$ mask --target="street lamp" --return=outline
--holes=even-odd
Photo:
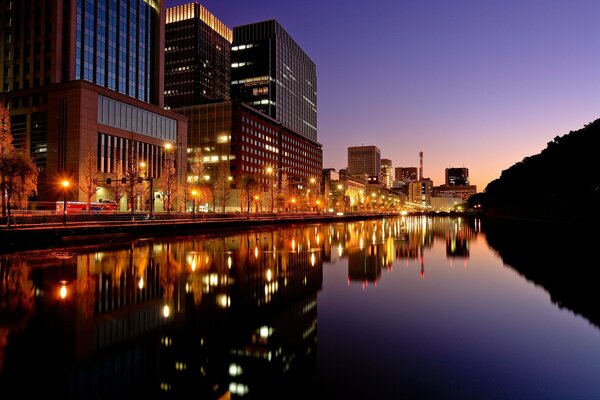
[[[192,191],[193,205],[193,219],[195,219],[196,201],[196,197],[198,193],[196,190],[194,190]]]
[[[66,225],[66,217],[67,211],[66,207],[67,199],[67,192],[69,185],[70,187],[70,182],[67,180],[63,180],[61,183],[61,184],[63,188],[64,195],[63,208],[63,224]]]

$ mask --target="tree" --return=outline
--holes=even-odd
[[[0,171],[2,171],[4,191],[7,198],[6,208],[8,217],[10,217],[11,211],[11,203],[14,203],[17,207],[22,207],[26,205],[28,200],[28,196],[35,195],[37,188],[38,169],[35,164],[29,156],[22,151],[15,151],[0,159]]]
[[[172,202],[177,193],[177,171],[175,165],[175,160],[173,152],[168,152],[165,158],[162,169],[161,174],[160,183],[159,183],[162,188],[162,196],[165,201],[165,207],[168,214],[170,214],[172,207]]]
[[[80,186],[80,190],[86,195],[86,211],[89,215],[90,211],[90,205],[92,198],[98,191],[97,180],[98,171],[97,166],[97,161],[95,155],[90,147],[87,151],[86,156],[83,167],[83,174]]]
[[[285,210],[288,203],[291,199],[290,192],[288,176],[284,170],[281,175],[281,181],[278,187],[278,191],[277,195],[278,199],[278,206]]]
[[[215,196],[222,208],[222,212],[225,212],[226,208],[226,204],[231,196],[231,182],[232,178],[229,174],[229,168],[222,163],[220,163],[216,175],[214,184],[215,190]]]
[[[253,198],[254,192],[256,189],[258,183],[256,179],[253,175],[243,175],[240,182],[242,194],[242,198],[246,200],[247,209],[247,213],[250,213],[250,209]]]
[[[139,187],[137,182],[140,177],[137,160],[135,156],[135,147],[136,143],[132,140],[130,140],[128,148],[129,148],[126,165],[125,176],[127,184],[123,186],[126,194],[127,194],[129,202],[130,210],[132,214],[135,212],[135,206],[136,200],[139,194],[138,191]]]
[[[0,162],[11,154],[14,149],[13,143],[13,138],[11,130],[10,116],[8,111],[0,102]],[[2,216],[6,216],[7,204],[6,199],[8,198],[6,195],[6,190],[5,173],[0,168],[0,193],[2,212]]]
[[[109,188],[110,194],[112,199],[117,203],[117,207],[120,207],[120,203],[125,194],[125,189],[124,185],[121,180],[123,176],[121,160],[117,158],[114,163],[113,170],[114,179]]]

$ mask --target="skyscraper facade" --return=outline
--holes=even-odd
[[[371,177],[379,177],[381,169],[381,152],[377,146],[357,146],[353,147],[348,147],[348,175],[355,175],[366,174]]]
[[[165,45],[165,104],[171,108],[195,105],[218,101],[226,101],[230,99],[231,66],[231,45],[233,37],[232,30],[226,26],[205,8],[197,3],[190,3],[166,9]]]
[[[160,2],[151,0],[21,0],[0,2],[0,30],[3,34],[0,39],[0,101],[9,109],[15,148],[28,152],[40,170],[38,200],[53,200],[57,198],[57,180],[68,178],[76,188],[84,177],[83,164],[88,155],[93,155],[102,179],[142,160],[146,164],[148,176],[159,177],[164,156],[163,149],[166,142],[176,143],[181,148],[185,147],[187,123],[184,117],[164,110],[163,105],[164,32],[163,7]],[[71,200],[85,197],[82,192],[73,191],[67,195]],[[108,198],[107,192],[101,188],[96,197]]]
[[[317,81],[315,64],[276,20],[270,20],[234,28],[234,38],[231,56],[231,91],[232,99],[240,100],[280,122],[286,127],[313,141],[317,142]]]
[[[381,159],[381,177],[380,182],[387,188],[391,188],[392,186],[394,175],[394,171],[392,165],[392,160],[388,159]]]

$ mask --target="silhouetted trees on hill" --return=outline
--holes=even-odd
[[[563,220],[586,215],[600,216],[600,143],[600,118],[581,129],[553,139],[541,153],[527,157],[504,171],[499,178],[489,183],[484,192],[471,197],[469,201],[471,205],[479,204],[491,214],[528,217],[544,217],[553,216]]]

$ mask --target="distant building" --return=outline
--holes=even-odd
[[[433,182],[428,179],[424,179],[419,181],[410,183],[408,193],[408,198],[407,200],[411,206],[420,209],[425,209],[431,207],[431,200],[433,192]]]
[[[232,99],[242,101],[274,119],[289,129],[315,142],[317,141],[317,83],[316,66],[310,58],[277,21],[270,20],[242,26],[235,27],[231,58],[232,73],[231,89]]]
[[[411,182],[414,182],[418,180],[418,167],[395,167],[395,181],[402,181],[407,184]]]
[[[166,9],[165,46],[165,103],[169,108],[174,108],[218,101],[230,100],[231,61],[231,45],[233,38],[232,31],[201,5],[197,3],[190,3]]]
[[[454,185],[442,185],[433,188],[433,196],[438,197],[455,198],[459,198],[465,201],[472,195],[477,193],[477,189],[476,185],[460,185],[462,186]]]
[[[377,146],[358,146],[354,147],[348,147],[348,174],[353,175],[365,174],[372,177],[379,177],[381,170],[381,152]]]
[[[386,188],[390,188],[393,186],[394,176],[394,171],[392,165],[392,160],[388,159],[381,159],[381,177],[380,181]]]
[[[445,168],[445,185],[450,186],[469,186],[469,175],[468,168]]]

